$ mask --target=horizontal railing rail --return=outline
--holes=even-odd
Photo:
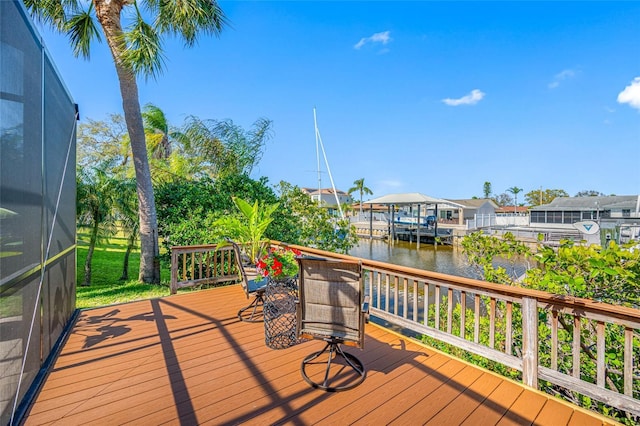
[[[371,314],[390,323],[446,343],[520,371],[524,385],[538,388],[540,379],[640,417],[640,310],[519,287],[508,286],[348,256],[301,246],[289,245],[305,254],[332,258],[361,260],[365,272],[367,291],[371,299]]]

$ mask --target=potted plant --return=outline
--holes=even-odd
[[[256,264],[258,270],[263,278],[270,278],[273,280],[278,281],[287,280],[296,277],[298,273],[298,265],[296,257],[301,255],[300,250],[289,248],[290,247],[278,248],[273,247],[268,250],[266,254],[259,258]]]

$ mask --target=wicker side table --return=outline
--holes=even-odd
[[[299,342],[296,335],[296,303],[298,287],[296,278],[291,278],[276,280],[269,277],[265,290],[264,299],[264,313],[265,343],[267,347],[274,349],[285,349]]]

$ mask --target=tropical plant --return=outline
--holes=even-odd
[[[594,190],[582,190],[575,194],[575,197],[584,197],[601,196],[605,196],[605,194],[601,192]]]
[[[630,249],[635,243],[619,246],[613,241],[606,247],[595,245],[586,246],[580,245],[575,245],[573,241],[563,240],[557,249],[541,245],[535,257],[541,267],[528,271],[525,283],[534,288],[560,294],[592,299],[612,304],[640,308],[640,251]]]
[[[517,188],[519,187],[515,186],[507,189],[507,192],[509,192],[513,194],[514,196],[514,213],[517,213],[517,208],[518,204],[517,200],[518,200],[517,194],[521,192],[522,192],[522,188]]]
[[[478,232],[462,238],[467,257],[484,279],[551,292],[556,294],[595,299],[602,302],[638,308],[640,303],[640,251],[632,249],[632,244],[619,246],[612,242],[607,248],[598,245],[584,246],[576,245],[571,241],[563,241],[557,250],[551,247],[540,246],[535,257],[538,266],[527,269],[525,280],[515,280],[493,267],[497,258],[504,259],[514,253],[529,256],[528,248],[519,249],[520,243],[515,245],[509,236],[503,240],[493,236],[481,236]],[[605,381],[608,388],[622,392],[625,386],[623,378],[624,327],[616,324],[605,324]],[[569,375],[574,365],[575,321],[573,316],[560,313],[556,316],[558,323],[556,357],[559,370]],[[581,375],[595,381],[597,366],[596,340],[598,321],[581,318],[580,323],[580,337],[579,342],[581,349],[580,365]],[[637,424],[638,418],[611,408],[602,403],[545,381],[540,381],[541,388],[551,394],[559,396],[574,403],[624,421],[628,424]],[[550,312],[540,308],[538,333],[540,345],[539,356],[540,365],[549,366],[552,350],[550,343],[551,339]],[[520,309],[513,306],[513,336],[521,335]],[[496,318],[504,317],[503,307],[496,306]],[[464,358],[476,363],[476,357],[466,354]],[[472,310],[467,310],[467,323],[474,314]],[[454,312],[453,324],[457,324],[459,313]],[[634,393],[639,392],[638,385],[634,384]],[[639,340],[635,336],[633,345]],[[481,334],[480,342],[486,337]],[[634,375],[638,374],[634,365]],[[503,332],[496,330],[496,335]],[[482,330],[488,329],[481,325]]]
[[[248,247],[248,254],[252,262],[257,262],[258,258],[263,254],[269,242],[265,237],[266,229],[273,220],[273,216],[280,203],[267,204],[256,201],[252,205],[240,198],[236,197],[231,197],[238,210],[240,215],[230,216],[225,216],[217,220],[214,224],[216,226],[229,237],[235,240],[239,243]]]
[[[485,280],[491,282],[509,285],[515,285],[520,275],[524,271],[518,271],[515,266],[528,259],[532,254],[530,249],[523,243],[517,240],[513,234],[509,232],[506,233],[500,238],[484,234],[481,230],[467,235],[463,238],[461,243],[464,253],[479,279]],[[495,261],[500,259],[500,264]]]
[[[136,192],[136,184],[134,179],[125,179],[115,182],[114,205],[116,211],[118,224],[121,230],[124,232],[127,243],[125,254],[123,259],[122,272],[120,280],[125,281],[129,280],[129,261],[132,251],[136,248],[139,227],[137,199]]]
[[[272,135],[272,121],[261,117],[255,122],[250,130],[246,130],[229,120],[203,120],[195,116],[191,116],[186,119],[181,131],[185,149],[185,154],[194,163],[199,165],[200,173],[210,177],[215,178],[231,175],[249,175],[261,158],[265,144]]]
[[[118,114],[109,114],[104,120],[95,120],[90,118],[78,125],[77,136],[77,167],[81,169],[89,169],[100,164],[105,168],[107,168],[115,175],[122,177],[126,175],[123,168],[126,164],[128,160],[128,156],[125,150],[129,146],[124,144],[127,133],[126,124],[122,115]]]
[[[152,154],[152,158],[167,160],[172,153],[171,138],[172,136],[168,121],[164,112],[158,107],[152,104],[146,104],[142,111],[142,117],[145,128],[148,147]]]
[[[364,183],[364,178],[355,180],[353,183],[355,185],[349,189],[348,192],[349,196],[355,192],[359,192],[359,201],[360,215],[363,211],[362,205],[363,195],[366,194],[372,195],[373,193],[370,188],[366,187]]]
[[[154,77],[162,72],[163,58],[162,37],[166,35],[182,37],[187,47],[194,46],[200,32],[219,35],[225,23],[225,16],[216,1],[188,0],[181,1],[131,0],[93,0],[89,2],[78,0],[23,0],[26,6],[34,17],[53,27],[57,31],[68,35],[74,55],[89,58],[91,41],[100,40],[99,25],[102,30],[112,55],[118,77],[123,104],[124,114],[133,153],[139,202],[140,232],[141,246],[140,277],[143,282],[160,282],[159,254],[156,211],[136,76]]]
[[[114,199],[116,192],[116,185],[115,180],[108,176],[104,170],[99,169],[80,170],[76,178],[77,190],[77,202],[76,206],[78,219],[80,224],[89,227],[90,233],[89,246],[84,268],[84,279],[81,285],[88,287],[91,283],[91,265],[94,251],[96,244],[102,236],[113,234],[115,229],[113,224]]]
[[[503,207],[506,206],[510,205],[513,203],[513,199],[509,194],[505,193],[500,193],[502,194],[495,195],[493,199],[498,205]]]
[[[492,192],[492,187],[491,182],[485,181],[483,187],[483,194],[485,199],[488,199],[490,196]]]
[[[295,225],[289,228],[288,238],[284,241],[335,252],[346,253],[357,244],[358,240],[355,227],[351,225],[348,219],[337,219],[330,216],[326,209],[320,207],[306,194],[298,187],[285,182],[280,182],[279,188],[282,210],[288,213],[287,220]]]
[[[528,206],[535,206],[547,204],[551,203],[555,198],[560,197],[569,197],[569,194],[565,191],[561,189],[541,189],[529,191],[524,197]]]

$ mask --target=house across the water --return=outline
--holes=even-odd
[[[575,230],[577,222],[592,222],[597,223],[604,241],[611,240],[623,243],[633,239],[640,240],[640,195],[627,195],[623,196],[564,197],[558,197],[548,204],[534,207],[530,209],[530,227],[560,230]]]

